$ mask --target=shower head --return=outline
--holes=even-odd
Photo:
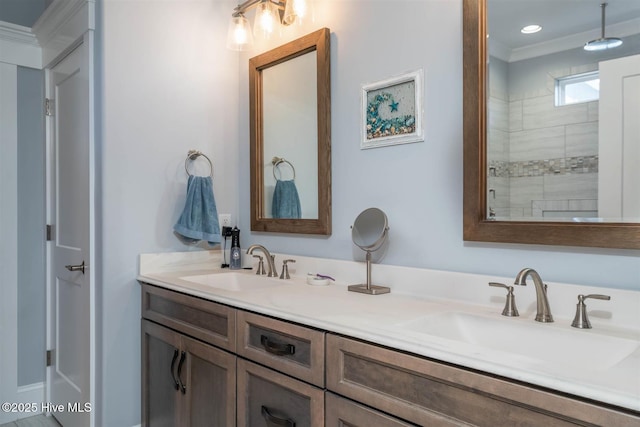
[[[584,45],[584,50],[589,51],[598,51],[615,48],[622,45],[623,41],[619,38],[611,37],[605,37],[605,10],[607,3],[600,4],[602,12],[601,13],[602,17],[601,30],[601,37],[597,39],[592,40],[588,42]]]

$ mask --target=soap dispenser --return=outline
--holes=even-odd
[[[235,226],[231,232],[231,235],[230,264],[229,265],[230,270],[237,270],[241,269],[241,257],[240,242],[239,244],[240,238],[240,230]]]

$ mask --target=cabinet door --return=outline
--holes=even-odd
[[[234,427],[236,423],[236,356],[189,338],[182,337],[182,350],[186,353],[185,368],[182,369],[180,380],[184,389],[183,413],[181,417],[181,426],[202,427]]]
[[[237,364],[238,368],[238,426],[248,427],[324,427],[324,392],[320,389],[269,369],[238,358]]]
[[[340,397],[328,392],[326,394],[326,427],[369,427],[373,426],[378,427],[414,427],[417,425],[407,423],[372,409]]]
[[[180,396],[175,375],[175,368],[179,362],[180,352],[180,337],[177,333],[142,319],[142,420],[143,426],[152,427],[175,427],[177,419]]]

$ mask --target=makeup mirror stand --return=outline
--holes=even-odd
[[[377,250],[383,245],[387,238],[388,226],[388,220],[386,214],[378,208],[369,208],[360,213],[356,219],[352,228],[352,239],[355,245],[366,252],[366,283],[348,286],[349,291],[373,295],[385,294],[390,292],[390,288],[371,284],[371,268],[372,263],[371,256],[371,252]]]
[[[366,284],[351,285],[347,287],[349,291],[363,293],[373,295],[384,294],[390,292],[390,288],[385,286],[373,285],[371,283],[371,251],[367,250],[366,253]]]

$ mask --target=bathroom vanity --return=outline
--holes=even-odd
[[[577,352],[588,332],[557,324],[533,324],[526,298],[522,297],[521,319],[492,317],[493,307],[414,294],[392,294],[377,296],[349,293],[341,283],[322,287],[306,286],[304,277],[285,280],[257,276],[251,272],[225,272],[207,269],[204,264],[159,266],[159,259],[148,262],[141,257],[142,309],[142,374],[143,426],[182,425],[249,426],[400,426],[423,425],[620,426],[640,426],[640,340],[635,330],[621,331],[596,320],[593,327],[607,328],[606,334],[591,334],[595,346],[606,347],[604,339],[612,339],[609,350],[594,348],[595,355],[584,354],[587,361],[569,360],[574,354],[556,354],[558,349],[548,348],[549,359],[542,362],[533,347],[511,353],[502,349],[497,338],[494,349],[484,342],[480,329],[507,327],[492,336],[517,333],[539,340],[536,330],[568,340],[575,332]],[[454,334],[477,323],[478,330],[468,329],[480,341],[479,345],[460,344]],[[333,261],[335,271],[349,277],[349,263]],[[296,265],[304,268],[327,267],[301,258]],[[591,369],[582,365],[595,356],[601,363]],[[558,311],[556,323],[564,322],[562,312]],[[480,292],[496,293],[485,285]],[[513,336],[513,346],[519,346],[518,336]],[[415,268],[407,274],[421,274]],[[559,299],[562,292],[551,294]]]

